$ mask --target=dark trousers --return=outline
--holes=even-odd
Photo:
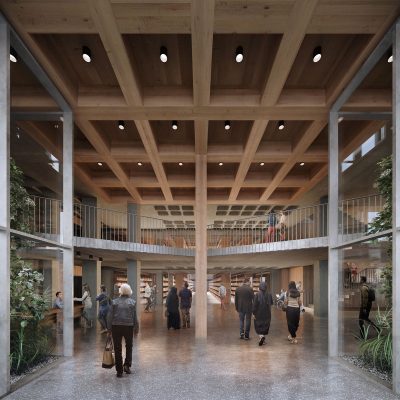
[[[123,365],[129,366],[130,368],[132,361],[132,356],[133,334],[133,326],[126,326],[112,325],[112,335],[114,347],[115,355],[116,370],[119,374],[123,372]],[[126,339],[125,340],[125,344],[126,350],[125,362],[123,364],[122,356],[122,338]]]
[[[378,329],[374,323],[369,319],[369,315],[371,310],[372,304],[368,304],[366,308],[360,308],[359,315],[359,321],[360,333],[361,337],[364,337],[365,334],[364,321],[366,321],[371,325],[378,331]]]
[[[300,314],[300,308],[294,307],[287,307],[286,314],[288,328],[289,332],[292,337],[292,338],[296,338],[296,333],[299,326]]]
[[[240,326],[240,334],[244,334],[243,333],[247,336],[249,336],[249,334],[251,323],[251,317],[252,313],[250,312],[239,312]]]

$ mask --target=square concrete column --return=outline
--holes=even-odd
[[[162,305],[163,303],[163,275],[162,271],[160,271],[156,273],[156,304],[158,305]]]
[[[127,262],[127,275],[128,283],[131,287],[132,291],[132,297],[137,303],[137,314],[139,318],[141,308],[140,305],[140,288],[141,266],[141,262],[138,260],[129,259]]]
[[[10,153],[10,65],[9,57],[10,45],[9,27],[0,14],[0,172],[0,242],[0,280],[2,288],[0,294],[0,397],[8,392],[10,387],[10,277],[10,171],[9,167]]]
[[[169,290],[173,285],[174,287],[174,275],[172,273],[168,273],[168,284]]]
[[[112,298],[113,297],[114,289],[114,273],[113,269],[109,268],[102,267],[101,272],[101,283],[104,284],[107,290],[108,295]]]
[[[82,269],[82,284],[88,284],[90,289],[93,307],[89,313],[91,320],[95,321],[97,313],[96,314],[97,306],[95,300],[97,295],[100,291],[101,266],[101,262],[94,260],[83,260]]]
[[[197,339],[207,339],[207,156],[203,154],[196,154],[196,173],[195,182],[196,186],[195,193],[195,215],[196,237],[195,268],[195,331],[195,335]]]
[[[225,285],[226,291],[225,304],[228,304],[228,306],[231,302],[231,274],[229,273],[222,273],[221,276],[221,284]]]
[[[314,262],[314,281],[313,290],[314,312],[314,316],[324,318],[328,316],[328,260],[322,260]]]
[[[187,279],[187,274],[181,273],[176,273],[175,275],[174,273],[175,281],[175,285],[177,289],[178,293],[183,287],[184,283]]]

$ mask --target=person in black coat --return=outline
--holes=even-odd
[[[167,328],[180,329],[180,324],[179,303],[179,299],[177,293],[177,288],[173,286],[168,294],[166,299],[167,315]]]
[[[240,324],[240,339],[249,340],[249,334],[251,323],[251,318],[253,307],[253,303],[254,295],[253,290],[250,286],[250,279],[246,278],[242,286],[238,287],[235,292],[235,306],[236,310],[239,314]]]
[[[271,319],[271,305],[273,304],[273,300],[271,294],[267,290],[265,282],[261,282],[259,286],[259,291],[254,299],[253,312],[255,318],[254,321],[255,332],[259,335],[259,346],[263,345],[265,341],[265,335],[267,335],[269,331]]]

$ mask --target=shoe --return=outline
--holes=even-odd
[[[292,339],[293,339],[291,335],[289,334],[287,338],[289,340],[287,341],[292,341]]]
[[[122,378],[123,374],[122,372],[117,372],[116,377],[118,378]]]
[[[291,340],[291,344],[297,344],[298,342],[296,338],[294,338]]]
[[[260,338],[259,342],[259,346],[262,346],[263,345],[265,341],[265,337],[264,336]]]
[[[187,323],[187,328],[190,328],[190,323]]]
[[[244,333],[241,333],[240,335],[240,339],[244,339],[245,338]]]
[[[244,340],[250,340],[250,339],[249,335],[245,335],[244,338]]]
[[[106,329],[102,329],[104,330],[101,330],[100,334],[101,332],[101,334],[106,333],[109,331]]]
[[[123,368],[125,373],[127,374],[131,374],[131,370],[129,366],[125,365],[124,366]]]

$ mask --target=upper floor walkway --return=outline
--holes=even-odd
[[[328,247],[328,203],[310,206],[270,213],[261,216],[238,219],[215,220],[213,224],[207,226],[208,256],[256,253],[322,247]],[[173,228],[170,221],[80,204],[74,204],[74,247],[114,250],[141,253],[149,253],[194,256],[195,246],[195,227],[193,222],[176,221]],[[339,205],[339,223],[338,244],[368,236],[371,222],[383,208],[383,199],[379,194],[342,200]],[[30,233],[55,242],[60,242],[60,222],[62,214],[62,203],[58,200],[33,196],[29,211],[25,216],[25,226],[29,227]]]

